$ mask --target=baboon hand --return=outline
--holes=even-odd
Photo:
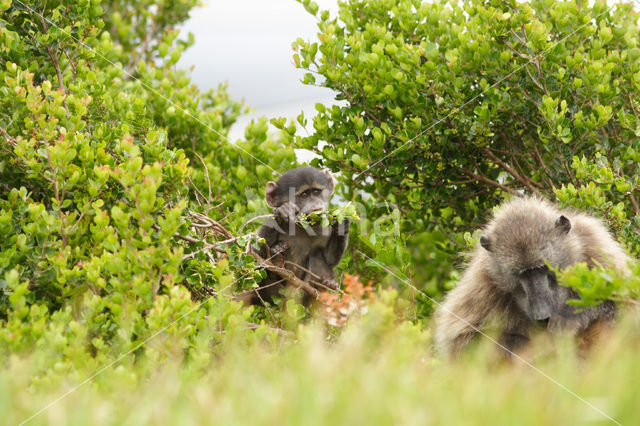
[[[341,287],[340,286],[335,280],[331,279],[324,278],[323,280],[322,278],[322,285],[332,290],[337,290]]]
[[[297,214],[300,210],[298,206],[292,203],[286,203],[274,209],[274,215],[277,220],[282,223],[286,223],[295,222]]]
[[[281,241],[277,243],[272,247],[271,248],[271,255],[274,256],[280,255],[290,248],[288,242],[284,241]]]

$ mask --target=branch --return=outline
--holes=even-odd
[[[517,196],[521,195],[515,190],[499,183],[487,177],[482,174],[477,174],[466,168],[461,168],[462,172],[471,178],[478,182],[483,182],[491,185],[503,190],[504,191]]]
[[[216,234],[222,236],[227,239],[233,239],[234,235],[221,225],[221,224],[207,216],[199,213],[194,212],[190,212],[190,215],[199,223],[193,223],[193,226],[199,228],[210,228]]]
[[[212,243],[208,243],[202,248],[196,251],[183,256],[183,261],[188,259],[194,257],[197,253],[213,249],[222,253],[227,252],[219,246],[231,244],[242,238],[247,237],[247,235],[235,236],[220,224],[207,216],[196,212],[190,212],[191,216],[200,222],[193,225],[200,228],[209,228],[217,235],[225,237],[225,240]],[[301,289],[317,299],[319,298],[320,292],[310,284],[297,277],[294,272],[283,267],[278,266],[270,261],[278,254],[275,254],[264,260],[258,253],[249,248],[248,252],[255,258],[260,267],[276,274],[294,288]],[[193,237],[174,234],[174,237],[193,243],[201,243],[203,241]],[[317,285],[330,289],[335,290],[325,283],[321,282]],[[306,271],[306,270],[298,265],[294,265],[298,267]],[[246,223],[248,223],[258,218],[254,218]],[[160,229],[155,224],[154,229]]]
[[[54,167],[51,157],[48,143],[44,129],[40,127],[47,157],[48,164],[51,171],[51,175],[50,182],[53,183],[54,189],[54,193],[55,197],[58,207],[57,211],[60,222],[60,230],[63,244],[65,247],[67,242],[64,224],[65,222],[62,211],[62,200],[60,196],[58,183],[57,176],[57,168]]]
[[[528,59],[528,56],[522,53],[516,49],[506,40],[504,41],[505,45],[515,54],[521,58],[526,59]]]
[[[632,203],[634,211],[636,216],[640,215],[640,208],[637,201],[635,197],[631,192],[629,195],[631,203]]]
[[[238,232],[241,232],[248,224],[260,219],[268,218],[272,218],[273,216],[273,214],[265,214],[267,215],[263,215],[257,216],[251,219],[246,222],[239,228]]]
[[[264,259],[252,250],[251,254],[259,263],[263,267],[269,271],[274,272],[282,278],[289,284],[296,288],[302,289],[317,299],[319,298],[319,291],[306,282],[298,278],[293,271],[274,265],[270,259]]]
[[[206,164],[202,158],[197,152],[193,151],[194,155],[199,159],[203,166],[205,172],[205,176],[208,184],[208,203],[210,207],[212,203],[212,188],[208,168]]]
[[[330,290],[339,291],[337,292],[344,293],[339,289],[339,285],[332,280],[330,280],[334,282],[332,283],[325,279],[314,273],[308,269],[301,266],[300,265],[290,261],[284,261],[285,264],[288,264],[303,271],[304,272],[314,277],[318,281],[312,281],[313,283]]]
[[[525,40],[524,40],[519,36],[517,34],[512,28],[510,31],[510,32],[520,43],[526,47],[527,47],[527,44]],[[523,31],[524,33],[524,29],[523,27]],[[526,37],[526,32],[525,35]]]
[[[547,184],[549,185],[549,189],[554,187],[553,183],[551,179],[552,175],[551,171],[544,161],[535,141],[531,141],[531,147],[532,145],[537,160],[539,164],[545,172],[546,174]]]
[[[542,90],[545,94],[545,95],[549,96],[549,94],[546,88],[534,77],[533,76],[529,70],[527,65],[524,66],[524,67],[531,80],[533,81],[536,86]]]
[[[14,146],[17,144],[17,140],[9,135],[5,129],[1,127],[0,128],[0,134],[2,134],[5,138],[9,145]]]
[[[174,233],[173,236],[175,238],[181,239],[188,242],[195,243],[202,242],[196,238],[188,236],[184,236],[178,233]],[[159,231],[162,229],[156,224],[152,225],[152,226],[155,230]],[[84,211],[83,214],[84,216]]]
[[[66,116],[69,117],[69,110],[67,102],[67,95],[65,87],[63,82],[63,78],[61,70],[57,53],[53,48],[47,46],[46,49],[51,60],[55,68],[58,81],[59,88],[63,91],[65,95],[63,99],[63,105],[66,111]],[[48,31],[48,26],[44,17],[44,11],[46,7],[46,1],[42,11],[38,13],[41,22],[45,33],[49,32]]]
[[[527,187],[531,191],[542,198],[543,196],[534,185],[532,185],[529,178],[522,176],[511,167],[492,153],[490,149],[484,147],[480,150],[486,155],[494,162],[514,177],[518,181]]]

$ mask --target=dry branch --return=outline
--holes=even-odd
[[[223,246],[236,243],[240,240],[251,236],[251,233],[246,235],[235,236],[218,222],[205,215],[194,212],[190,212],[190,216],[194,219],[193,227],[200,229],[210,229],[214,235],[225,238],[225,240],[210,243],[192,236],[183,236],[175,233],[174,237],[190,243],[204,243],[204,247],[183,256],[183,261],[192,258],[198,253],[213,250],[223,253],[226,253]],[[280,253],[274,254],[265,259],[249,246],[247,250],[258,262],[259,267],[276,274],[282,278],[288,285],[306,292],[313,297],[319,299],[320,292],[309,283],[297,277],[293,271],[280,266],[275,265],[271,260]],[[211,295],[219,294],[213,290],[205,290]],[[322,283],[318,283],[320,286],[335,290]],[[302,270],[307,270],[299,265],[293,265]],[[255,218],[246,223],[252,222]]]
[[[260,266],[267,270],[275,273],[285,280],[289,285],[303,290],[317,299],[319,296],[319,291],[306,282],[298,278],[293,271],[274,265],[270,259],[262,259],[254,250],[250,254],[259,261]]]

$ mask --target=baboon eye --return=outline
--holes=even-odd
[[[310,191],[308,190],[305,191],[300,194],[301,199],[302,198],[307,198],[309,195]]]
[[[322,190],[316,188],[316,189],[313,190],[313,194],[317,196],[319,196],[321,194]]]
[[[541,273],[547,271],[548,271],[548,267],[545,265],[540,265],[542,266],[534,267],[525,270],[518,273],[519,276],[523,278],[533,273]]]

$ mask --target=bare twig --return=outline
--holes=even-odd
[[[290,261],[284,261],[284,264],[299,269],[315,278],[312,282],[315,284],[328,290],[332,290],[340,293],[344,293],[339,287],[329,286],[323,282],[327,281],[315,273],[304,267],[300,265]]]
[[[0,134],[5,137],[6,141],[10,144],[8,145],[14,146],[17,144],[17,140],[10,136],[6,130],[5,128],[0,127]]]
[[[190,212],[190,214],[193,218],[199,222],[192,225],[199,228],[210,228],[215,234],[220,235],[228,239],[232,239],[234,238],[233,234],[224,228],[221,224],[207,216],[199,213],[194,212]]]
[[[491,152],[491,150],[487,148],[481,148],[482,152],[486,155],[495,163],[514,177],[516,180],[524,185],[531,191],[538,196],[543,197],[537,188],[531,183],[529,178],[521,175],[515,170]]]
[[[532,80],[534,84],[548,96],[549,94],[546,88],[533,76],[529,70],[528,66],[525,65],[524,67],[531,80]]]
[[[254,292],[275,286],[280,284],[285,281],[284,279],[280,279],[280,280],[267,284],[266,285],[257,287],[250,290],[244,291],[233,295],[234,299],[238,300],[242,300],[242,296],[243,296],[254,293]]]
[[[528,59],[528,56],[515,49],[512,44],[505,40],[504,44],[515,54],[521,58],[524,59]]]
[[[632,95],[629,93],[627,93],[627,97],[629,98],[630,105],[635,117],[638,118],[638,114],[636,110],[634,105],[634,101]]]
[[[503,190],[504,191],[517,196],[521,195],[514,189],[501,184],[492,179],[489,178],[482,174],[477,174],[466,168],[461,168],[461,171],[468,176],[479,182],[483,182],[491,185]]]
[[[205,172],[205,176],[207,181],[208,187],[208,198],[207,200],[209,207],[212,203],[212,188],[208,168],[206,164],[202,158],[197,152],[193,151],[193,154],[199,159],[203,166]]]
[[[80,48],[83,47],[83,44],[78,44],[78,45],[72,53],[70,56],[63,48],[63,52],[67,58],[68,63],[62,72],[63,75],[66,72],[69,67],[72,67],[73,71],[73,79],[75,82],[75,78],[77,73],[77,66],[74,62],[76,57],[79,52]]]
[[[537,160],[540,167],[544,170],[546,174],[546,178],[548,186],[551,188],[554,186],[552,181],[551,178],[552,174],[551,171],[547,165],[544,161],[535,141],[532,141],[531,146],[532,146]]]
[[[277,324],[275,317],[272,312],[268,305],[260,293],[256,288],[254,291],[257,296],[260,300],[260,301],[267,311],[271,319],[274,324]]]
[[[253,257],[257,260],[260,266],[267,270],[275,273],[285,280],[289,285],[303,290],[317,299],[319,298],[319,291],[311,285],[297,277],[294,272],[282,267],[276,266],[269,260],[262,259],[256,252],[252,252]]]
[[[265,214],[267,215],[262,215],[254,217],[246,222],[239,228],[238,232],[240,233],[248,224],[260,219],[273,217],[273,214]]]
[[[173,233],[173,237],[184,240],[185,241],[193,243],[198,243],[202,241],[198,239],[193,237],[188,236],[184,236],[178,233]],[[162,229],[156,224],[152,225],[152,226],[155,230],[159,231]]]
[[[512,28],[510,31],[510,32],[518,41],[520,43],[526,47],[527,47],[527,44],[525,40],[524,40],[519,36],[517,34]],[[524,29],[523,27],[523,31],[524,33]]]
[[[67,94],[65,86],[64,87],[62,72],[60,67],[58,55],[56,50],[48,46],[47,45],[46,49],[49,56],[56,71],[58,81],[58,85],[60,89],[64,92],[63,105],[65,109],[67,118],[70,113],[69,110],[67,100]],[[41,23],[43,27],[44,33],[48,33],[48,27],[47,22],[44,17],[44,13],[46,6],[46,1],[43,8],[42,12],[36,12],[40,18]]]
[[[62,200],[60,196],[59,186],[57,176],[57,168],[53,164],[50,153],[49,146],[44,129],[40,128],[43,140],[42,141],[45,147],[46,154],[49,167],[51,171],[51,176],[50,181],[54,187],[54,193],[55,197],[58,207],[57,211],[60,222],[60,231],[62,239],[63,245],[66,246],[66,242],[65,223],[64,216],[61,210],[62,208]]]
[[[640,215],[640,208],[637,201],[635,197],[631,192],[629,195],[629,197],[631,202],[633,206],[634,211],[636,216]]]
[[[195,257],[196,254],[203,252],[208,252],[211,250],[224,254],[226,254],[226,250],[220,247],[219,243],[215,243],[217,244],[205,244],[205,246],[200,249],[190,253],[184,255],[182,259],[184,261],[189,259]],[[201,242],[203,241],[197,240],[194,242]]]
[[[197,203],[201,206],[203,205],[201,201],[200,202],[199,194],[204,199],[205,197],[200,191],[189,176],[187,178],[191,185],[192,185],[196,192],[195,193]]]

